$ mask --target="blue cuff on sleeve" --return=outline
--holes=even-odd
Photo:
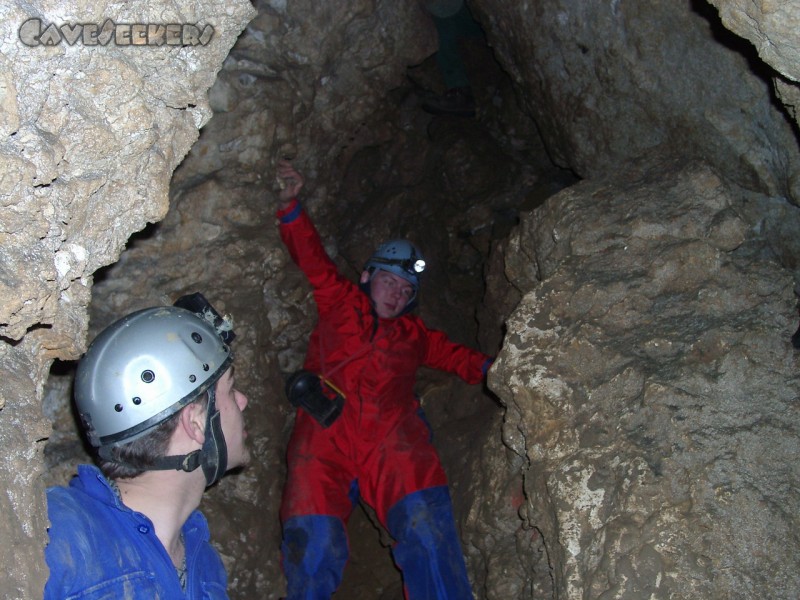
[[[487,373],[489,369],[492,365],[494,361],[494,358],[489,358],[484,361],[484,362],[481,368],[483,376],[486,377]]]
[[[302,210],[300,203],[295,199],[293,205],[289,211],[279,217],[279,221],[284,224],[292,222],[298,218]]]

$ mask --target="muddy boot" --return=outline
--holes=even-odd
[[[474,98],[470,87],[460,87],[447,90],[443,95],[429,98],[424,101],[422,105],[423,110],[435,115],[445,115],[469,118],[475,117],[476,111]]]

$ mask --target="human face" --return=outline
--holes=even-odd
[[[405,279],[387,271],[379,270],[371,277],[370,294],[376,312],[380,318],[393,318],[399,316],[414,296],[414,290],[411,284]]]
[[[228,469],[247,465],[250,460],[250,453],[245,443],[247,435],[242,412],[248,404],[248,398],[235,387],[235,374],[233,365],[221,376],[216,385],[216,406],[221,415],[221,424],[227,448]]]

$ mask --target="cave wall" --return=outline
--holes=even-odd
[[[76,359],[85,348],[93,272],[117,259],[131,233],[167,214],[169,179],[212,114],[206,95],[227,53],[253,12],[249,2],[213,3],[182,2],[138,3],[97,1],[90,4],[79,2],[6,2],[0,10],[0,159],[2,210],[0,221],[0,433],[3,449],[1,510],[7,517],[0,526],[0,559],[8,573],[0,583],[0,595],[6,598],[40,598],[47,574],[42,558],[47,524],[42,476],[44,442],[50,434],[50,425],[42,411],[43,389],[53,359]],[[213,25],[213,37],[203,46],[127,46],[106,40],[106,44],[47,44],[38,26],[24,44],[19,29],[33,17],[46,26],[79,23],[102,25],[108,17],[119,23],[177,23]]]
[[[789,339],[797,326],[797,237],[795,72],[797,7],[716,1],[724,22],[753,41],[767,65],[754,58],[755,50],[720,30],[717,15],[703,3],[478,3],[484,20],[510,35],[490,37],[501,61],[515,77],[554,157],[586,177],[585,182],[555,196],[527,215],[503,246],[503,272],[522,298],[508,320],[503,350],[489,382],[506,407],[502,439],[522,459],[525,499],[520,510],[524,528],[541,533],[553,572],[553,598],[797,597],[797,543],[800,473],[792,457],[797,437],[797,357]],[[507,288],[498,277],[491,298],[500,299]]]
[[[274,213],[277,206],[276,159],[291,156],[308,180],[302,199],[326,232],[325,215],[353,209],[336,195],[351,156],[362,146],[378,144],[394,135],[398,128],[386,122],[387,93],[404,82],[406,65],[421,61],[435,50],[434,30],[416,5],[391,2],[263,2],[225,61],[208,98],[215,114],[170,180],[170,210],[162,221],[132,237],[120,260],[96,278],[91,309],[90,336],[121,315],[141,307],[169,303],[182,294],[201,290],[218,309],[233,317],[238,337],[235,341],[237,384],[251,400],[245,414],[254,462],[246,471],[226,478],[207,493],[201,507],[209,521],[213,537],[229,573],[229,593],[236,598],[280,598],[286,589],[279,566],[280,527],[277,514],[283,483],[284,453],[293,418],[283,392],[283,379],[301,365],[315,313],[308,286],[280,242]],[[58,393],[72,373],[52,377],[45,407],[56,416],[50,442],[48,483],[63,483],[78,463],[87,459],[69,417],[69,397]],[[329,236],[329,251],[337,257],[339,237]]]
[[[777,259],[744,216],[751,195],[724,182],[718,173],[701,163],[640,161],[601,181],[584,182],[547,200],[544,206],[525,216],[509,243],[505,272],[525,295],[510,318],[504,348],[489,381],[507,405],[502,437],[525,460],[523,520],[541,530],[554,570],[558,598],[719,598],[795,598],[800,585],[797,573],[800,472],[794,459],[797,441],[798,358],[789,340],[798,322],[792,275]]]
[[[793,121],[798,122],[798,106],[800,106],[800,67],[797,50],[800,46],[799,33],[800,16],[797,11],[797,7],[792,3],[754,3],[741,0],[709,0],[717,9],[724,25],[731,31],[752,43],[760,58],[776,72],[767,74],[773,84],[775,94]]]
[[[511,3],[503,0],[478,0],[474,3],[500,61],[520,87],[522,102],[536,121],[555,161],[571,168],[582,178],[599,178],[620,168],[629,160],[651,151],[708,160],[728,179],[764,193],[798,199],[798,148],[796,135],[773,91],[774,68],[784,69],[785,75],[797,81],[790,59],[773,66],[778,57],[796,55],[796,31],[791,25],[797,8],[789,3],[780,8],[751,9],[753,2],[715,2],[725,16],[752,12],[749,28],[758,30],[762,50],[768,46],[782,50],[763,53],[770,64],[761,61],[751,44],[724,28],[715,9],[703,0],[581,2],[577,0],[547,0]]]
[[[281,395],[281,377],[300,363],[313,316],[308,290],[279,245],[272,216],[275,159],[293,156],[309,179],[305,204],[320,224],[332,255],[351,275],[386,229],[375,221],[385,206],[399,230],[413,231],[415,215],[445,219],[444,231],[429,231],[429,241],[455,275],[441,275],[460,292],[483,270],[488,285],[476,324],[465,326],[459,293],[442,292],[443,314],[431,309],[425,317],[488,348],[499,344],[505,319],[506,341],[490,384],[504,408],[486,411],[486,396],[424,377],[425,391],[451,478],[471,577],[480,598],[669,597],[669,593],[787,597],[796,589],[791,542],[782,550],[759,526],[792,533],[797,524],[766,502],[797,514],[797,471],[788,465],[796,388],[788,337],[796,312],[790,288],[795,269],[797,140],[785,115],[795,115],[792,27],[793,8],[735,19],[750,3],[715,2],[728,27],[758,43],[762,58],[722,28],[706,3],[475,0],[471,3],[503,68],[510,74],[522,112],[508,96],[479,82],[487,105],[481,124],[503,115],[515,123],[496,137],[509,145],[506,180],[487,170],[479,152],[452,151],[438,196],[398,189],[433,176],[424,141],[416,137],[418,106],[403,92],[407,69],[435,51],[434,31],[415,3],[362,0],[332,3],[263,1],[204,97],[232,43],[253,14],[249,5],[179,7],[155,17],[214,21],[216,34],[208,48],[192,49],[22,47],[16,27],[30,16],[23,2],[4,8],[0,123],[3,133],[4,184],[0,416],[7,455],[3,561],[11,573],[0,590],[7,597],[36,597],[45,579],[43,484],[63,482],[84,455],[69,410],[69,373],[47,375],[52,359],[76,359],[91,334],[124,312],[200,289],[237,320],[238,377],[251,399],[248,421],[257,464],[213,489],[203,503],[231,577],[231,597],[280,597],[276,515],[282,476],[282,452],[291,422]],[[541,133],[551,158],[588,180],[529,214],[509,239],[461,235],[496,209],[528,209],[533,199],[526,185]],[[79,19],[147,20],[126,3],[43,5],[41,16],[52,21]],[[390,190],[375,195],[358,164]],[[735,537],[734,521],[745,513],[747,544]],[[375,163],[362,151],[396,144]],[[729,412],[741,419],[726,429],[716,423]],[[687,224],[672,208],[685,209],[698,220]],[[758,571],[782,573],[773,587]],[[777,465],[757,471],[766,456]],[[49,435],[46,473],[42,443]],[[434,407],[459,403],[450,413]]]

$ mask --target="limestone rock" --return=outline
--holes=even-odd
[[[40,598],[46,574],[41,557],[46,538],[41,442],[49,435],[49,425],[41,412],[42,389],[52,359],[75,359],[85,346],[92,273],[117,259],[130,234],[163,217],[168,208],[168,180],[211,114],[205,95],[222,61],[254,10],[246,0],[233,3],[161,2],[155,3],[103,2],[9,2],[0,7],[0,201],[0,373],[0,436],[4,449],[3,487],[8,491],[0,505],[5,514],[18,515],[3,524],[3,564],[16,566],[0,586],[0,596],[12,598]],[[202,43],[180,38],[181,44],[135,45],[125,43],[126,24],[213,24],[213,35]]]
[[[718,9],[723,22],[728,29],[752,42],[762,60],[773,67],[785,77],[794,82],[800,81],[800,15],[796,6],[791,3],[768,2],[763,0],[757,2],[738,0],[709,0]]]
[[[800,36],[800,12],[796,6],[790,3],[762,2],[745,2],[741,0],[711,0],[711,4],[717,7],[722,21],[728,29],[748,40],[754,45],[761,59],[776,70],[781,75],[774,75],[773,80],[776,94],[795,123],[799,123],[797,108],[800,103]]]
[[[515,87],[474,76],[480,124],[429,119],[408,91],[435,79],[435,31],[417,4],[381,0],[255,0],[258,13],[217,70],[251,13],[249,3],[50,1],[37,3],[38,18],[133,21],[176,14],[195,22],[216,18],[213,42],[204,48],[28,47],[17,40],[31,2],[0,7],[0,207],[0,425],[8,499],[0,505],[11,518],[1,531],[9,576],[0,587],[2,597],[38,597],[43,580],[44,482],[61,483],[86,456],[70,417],[68,368],[61,364],[42,391],[52,358],[75,358],[84,347],[90,293],[92,333],[130,310],[199,290],[236,320],[237,379],[251,401],[246,417],[256,464],[212,489],[202,504],[229,574],[231,598],[280,598],[278,513],[285,443],[293,421],[281,390],[283,376],[301,363],[315,313],[308,288],[276,238],[274,161],[291,156],[308,178],[302,199],[320,226],[330,254],[352,276],[377,241],[392,233],[420,235],[430,250],[434,294],[426,291],[421,311],[429,322],[491,352],[506,344],[491,379],[504,410],[476,389],[423,375],[419,387],[452,483],[472,581],[479,598],[666,597],[669,587],[683,597],[787,597],[798,588],[792,559],[798,484],[792,448],[796,361],[786,343],[796,323],[789,272],[797,273],[797,171],[797,141],[772,101],[769,71],[746,43],[724,30],[716,12],[703,2],[470,1]],[[506,237],[518,215],[542,203],[541,164],[551,166],[537,132],[542,132],[550,156],[588,181],[525,217],[513,235]],[[755,24],[786,59],[792,56],[791,30]],[[797,106],[797,89],[789,72],[773,81],[787,111]],[[662,158],[677,153],[712,165],[683,167]],[[170,177],[210,114],[215,111],[182,163]],[[629,162],[645,153],[651,161],[629,169]]]
[[[524,297],[510,319],[504,348],[490,376],[490,384],[508,407],[503,429],[505,443],[524,459],[526,504],[521,511],[525,522],[543,532],[559,598],[602,598],[747,597],[794,598],[799,587],[796,560],[800,473],[794,459],[798,421],[795,407],[798,394],[797,363],[789,339],[796,325],[791,277],[750,229],[740,210],[741,199],[711,170],[700,164],[639,164],[605,180],[581,184],[559,194],[522,220],[510,263],[534,262],[534,271],[513,270]]]
[[[307,283],[292,263],[277,234],[275,160],[291,155],[307,180],[302,200],[313,214],[342,211],[334,202],[346,203],[333,194],[345,163],[359,145],[385,139],[391,131],[382,121],[387,92],[403,83],[406,65],[420,61],[433,50],[433,31],[416,4],[351,0],[344,2],[260,2],[258,13],[231,51],[209,95],[216,113],[172,178],[170,209],[163,221],[135,236],[122,256],[93,287],[92,332],[132,309],[171,302],[182,293],[202,291],[215,306],[233,316],[238,337],[235,343],[238,387],[251,399],[246,416],[255,461],[245,472],[224,479],[206,495],[202,507],[229,573],[229,595],[241,598],[280,598],[285,592],[279,561],[280,525],[277,513],[283,484],[285,447],[292,420],[283,389],[284,377],[301,366],[315,314]],[[333,257],[339,253],[332,239],[329,245]],[[64,451],[64,461],[76,458]]]
[[[797,175],[800,168],[794,134],[781,111],[771,105],[771,84],[751,69],[760,62],[749,45],[723,28],[715,11],[697,2],[578,2],[574,0],[511,3],[500,0],[476,0],[475,6],[499,59],[518,85],[522,103],[535,120],[553,157],[559,164],[570,167],[583,178],[600,178],[655,147],[662,154],[687,155],[711,162],[728,180],[770,194],[800,198]],[[796,46],[790,42],[777,46],[797,59]],[[797,7],[782,9],[796,19]]]

